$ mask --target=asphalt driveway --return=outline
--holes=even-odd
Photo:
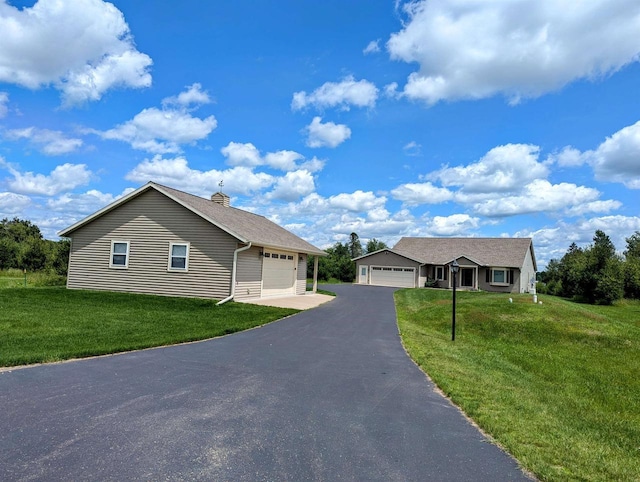
[[[428,380],[403,351],[397,332],[391,288],[342,285],[329,288],[339,293],[337,300],[261,328],[204,342],[0,373],[0,480],[359,480],[528,480],[511,458],[485,439],[449,402],[436,393]]]

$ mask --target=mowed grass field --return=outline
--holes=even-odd
[[[215,301],[120,293],[68,290],[62,287],[0,289],[0,366],[11,366],[99,355],[205,339],[256,327],[298,312],[297,310],[277,308],[230,302],[221,306],[215,306]]]
[[[513,295],[467,292],[458,292],[456,342],[451,342],[451,291],[415,289],[399,291],[395,293],[399,327],[403,342],[410,355],[445,393],[481,427],[520,461],[524,467],[543,480],[640,480],[640,303],[624,301],[610,307],[578,304],[550,296],[540,296],[541,304],[533,304],[531,295]]]

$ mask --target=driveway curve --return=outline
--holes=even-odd
[[[342,285],[329,288],[339,293],[332,302],[266,326],[214,340],[0,373],[0,480],[378,480],[529,480],[512,459],[489,441],[443,398],[404,352],[398,336],[392,288]]]

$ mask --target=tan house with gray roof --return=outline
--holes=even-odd
[[[325,252],[262,216],[229,206],[229,196],[217,192],[209,200],[155,183],[150,182],[120,199],[60,232],[60,236],[71,238],[71,243],[67,287],[71,289],[105,290],[215,299],[222,301],[305,294],[308,255],[324,256]]]
[[[537,268],[532,240],[528,238],[432,238],[404,237],[391,249],[384,249],[354,259],[357,269],[356,283],[362,284],[403,287],[422,287],[428,281],[438,287],[452,288],[450,265],[455,259],[461,267],[457,279],[457,287],[478,290],[518,293],[530,292],[534,289],[535,276]]]

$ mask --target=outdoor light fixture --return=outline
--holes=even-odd
[[[460,268],[460,266],[455,258],[452,263],[450,268],[453,275],[453,293],[452,316],[452,341],[455,341],[455,332],[456,310],[456,294],[457,274]]]

